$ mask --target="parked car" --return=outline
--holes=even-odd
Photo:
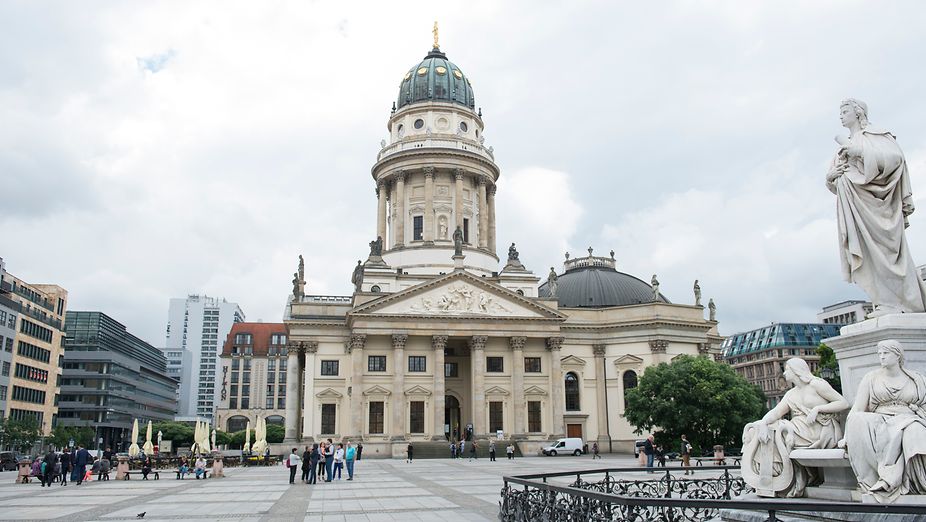
[[[0,452],[0,471],[17,471],[17,464],[19,459],[19,455],[13,452],[8,451]]]
[[[559,439],[549,446],[542,449],[543,454],[547,456],[555,456],[559,454],[571,454],[578,456],[582,454],[583,446],[583,440],[580,438],[562,438]]]

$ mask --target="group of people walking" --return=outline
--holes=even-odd
[[[643,444],[643,449],[641,453],[641,462],[645,456],[645,467],[652,468],[657,460],[660,467],[666,467],[666,452],[662,446],[655,443],[653,435],[649,435]],[[680,441],[678,454],[682,467],[691,468],[690,458],[692,447],[685,434],[683,434]],[[694,474],[694,470],[686,469],[685,474]],[[648,473],[654,473],[652,470]]]
[[[94,462],[89,452],[80,444],[73,452],[67,447],[60,455],[51,449],[43,456],[37,457],[32,464],[32,475],[38,477],[42,487],[51,487],[54,482],[59,481],[62,486],[67,485],[68,477],[78,485],[82,483],[88,475],[87,466],[92,463],[96,466],[103,458]]]
[[[353,480],[355,461],[360,460],[362,455],[362,442],[355,447],[349,442],[335,444],[330,438],[326,441],[306,447],[300,456],[298,448],[293,448],[285,463],[290,472],[290,484],[294,484],[297,470],[302,469],[301,481],[306,484],[317,484],[319,477],[324,483],[342,479],[342,471],[345,467],[348,474],[347,480]]]

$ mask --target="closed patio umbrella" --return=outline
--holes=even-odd
[[[138,419],[136,418],[133,423],[133,426],[131,438],[132,443],[131,444],[128,451],[130,457],[134,457],[141,451],[137,443],[138,437]]]

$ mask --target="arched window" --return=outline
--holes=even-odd
[[[626,409],[626,392],[631,389],[637,387],[638,381],[637,375],[633,370],[629,370],[624,372],[623,376],[624,398],[624,405]]]
[[[247,423],[247,418],[243,416],[231,416],[227,421],[227,433],[233,433],[245,430]]]
[[[268,425],[279,425],[281,426],[285,425],[285,421],[284,417],[277,415],[267,416],[266,421]]]
[[[575,373],[570,372],[565,375],[565,387],[566,411],[579,411],[580,409],[579,381]]]

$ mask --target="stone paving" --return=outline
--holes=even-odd
[[[292,486],[288,484],[288,472],[283,466],[226,469],[226,478],[176,481],[172,472],[163,474],[161,480],[107,481],[43,488],[36,482],[26,485],[13,483],[16,474],[9,472],[0,473],[0,520],[42,520],[101,521],[136,520],[139,513],[146,512],[144,520],[195,520],[280,521],[392,521],[441,520],[446,522],[497,520],[502,476],[509,475],[611,467],[633,467],[637,462],[629,457],[608,456],[593,463],[590,457],[530,457],[492,462],[483,458],[471,462],[465,459],[423,460],[407,463],[403,460],[365,459],[356,464],[354,481],[343,480],[309,486],[298,481]]]

